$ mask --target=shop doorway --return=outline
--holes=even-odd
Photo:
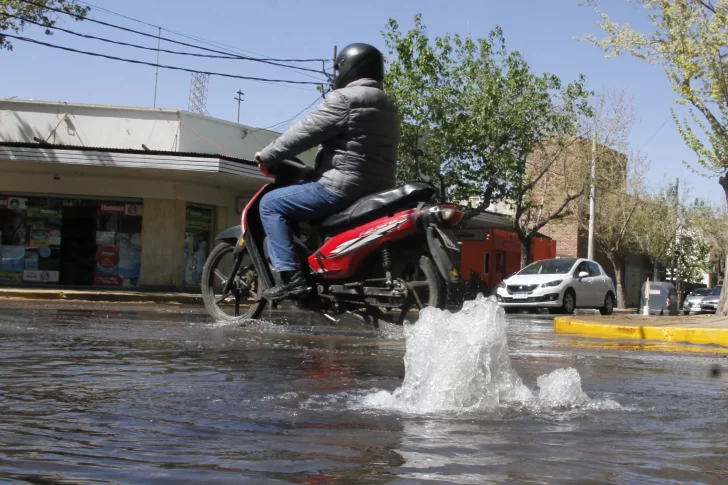
[[[62,216],[61,261],[60,284],[72,286],[92,286],[94,282],[96,246],[96,207],[80,207],[64,207]]]

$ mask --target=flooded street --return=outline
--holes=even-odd
[[[407,339],[407,376],[405,380],[405,342],[400,328],[379,332],[353,319],[332,327],[317,317],[290,312],[267,316],[271,321],[243,327],[215,325],[200,309],[171,306],[110,306],[51,303],[0,303],[0,483],[65,484],[88,483],[171,484],[194,483],[367,483],[728,484],[728,361],[725,350],[661,345],[660,351],[647,350],[634,342],[615,343],[553,334],[553,319],[538,315],[509,315],[502,341],[497,331],[479,331],[482,315],[476,312],[448,325],[473,325],[473,333],[436,340],[440,314]],[[463,375],[463,369],[473,369],[474,375]]]

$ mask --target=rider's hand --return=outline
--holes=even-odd
[[[264,164],[263,166],[260,156],[260,152],[256,152],[254,156],[254,160],[257,164],[260,170],[265,176],[269,177],[273,177],[273,175],[268,169]]]

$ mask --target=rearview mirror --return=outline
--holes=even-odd
[[[589,276],[589,273],[584,271],[582,271],[578,274],[578,278],[580,279],[585,278]]]

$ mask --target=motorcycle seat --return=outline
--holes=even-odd
[[[435,188],[425,182],[414,182],[392,189],[368,195],[359,199],[343,211],[328,217],[319,224],[322,229],[331,229],[360,224],[394,212],[398,210],[415,207],[420,202],[426,202],[432,199],[436,192]]]

